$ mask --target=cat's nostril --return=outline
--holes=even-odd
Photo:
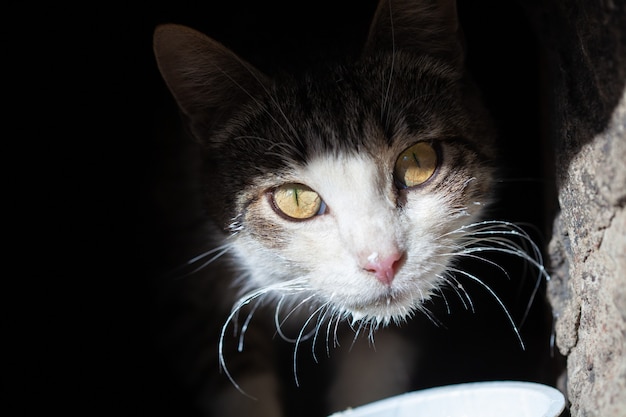
[[[381,283],[385,285],[390,285],[395,277],[395,276],[403,261],[404,257],[404,253],[400,252],[394,252],[389,255],[381,257],[375,251],[367,257],[367,261],[363,269],[374,274]]]

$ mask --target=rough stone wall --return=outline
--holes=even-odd
[[[605,133],[600,134],[578,152],[571,161],[559,190],[560,213],[556,220],[550,251],[555,272],[548,286],[550,299],[556,316],[556,341],[561,353],[567,356],[567,392],[571,405],[571,416],[626,417],[626,211],[624,207],[626,192],[626,102],[622,101],[611,124]]]
[[[548,294],[555,315],[556,343],[561,353],[567,357],[567,374],[563,381],[563,389],[567,392],[572,417],[626,417],[626,91],[626,3],[620,0],[567,1],[553,0],[531,9],[545,57],[544,63],[546,108],[550,109],[545,130],[554,152],[558,204],[550,250],[552,278],[548,285]]]

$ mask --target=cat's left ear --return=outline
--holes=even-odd
[[[204,142],[240,108],[246,103],[265,93],[269,81],[266,76],[223,45],[199,32],[185,26],[173,24],[166,24],[157,27],[154,34],[153,47],[159,69],[185,118],[190,131],[197,141]]]
[[[371,53],[375,54],[383,51],[406,50],[417,53],[423,53],[443,59],[454,64],[462,64],[464,57],[464,45],[462,33],[458,18],[456,0],[380,0],[370,27],[369,33],[364,50],[365,54]]]

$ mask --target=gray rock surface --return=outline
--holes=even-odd
[[[626,194],[626,102],[622,102],[617,110],[613,121],[606,133],[598,135],[592,142],[584,146],[571,161],[567,175],[560,187],[559,196],[561,211],[555,223],[555,231],[550,247],[554,273],[548,288],[556,319],[557,345],[562,354],[567,356],[567,392],[571,405],[571,416],[626,416],[626,212],[624,205]]]
[[[549,110],[546,131],[555,153],[555,170],[559,207],[549,248],[552,278],[547,287],[556,320],[556,343],[561,353],[567,357],[567,375],[563,384],[570,403],[570,412],[573,417],[626,417],[626,90],[626,5],[624,1],[599,0],[555,1],[529,8],[545,53],[546,86],[545,99]]]

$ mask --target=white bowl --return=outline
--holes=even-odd
[[[335,413],[328,417],[515,417],[558,417],[565,407],[565,399],[562,393],[553,387],[537,383],[510,381],[491,381],[460,384],[433,388],[417,391],[392,397],[351,409]]]

